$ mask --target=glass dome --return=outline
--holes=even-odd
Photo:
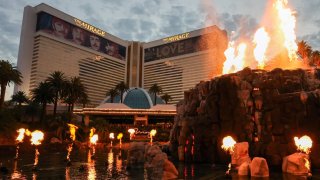
[[[152,107],[155,103],[154,102],[154,96],[153,94],[151,95],[145,90],[141,88],[132,88],[125,92],[123,98],[123,103],[129,107],[135,109],[148,109]],[[164,104],[165,102],[158,96],[156,97],[157,104]],[[118,95],[114,98],[113,102],[116,103],[120,103],[120,95]],[[102,102],[105,103],[111,103],[111,101],[110,97],[108,97]]]

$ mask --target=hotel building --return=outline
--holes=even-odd
[[[85,22],[69,15],[45,4],[40,4],[34,7],[26,6],[24,10],[18,58],[18,70],[22,73],[23,79],[23,84],[16,86],[14,92],[23,91],[30,95],[30,91],[43,81],[54,71],[61,71],[68,77],[79,76],[86,87],[91,104],[95,106],[101,103],[107,91],[112,88],[121,81],[125,81],[130,87],[140,87],[148,90],[155,83],[162,87],[163,93],[167,93],[173,97],[171,103],[176,103],[183,98],[183,92],[191,88],[200,81],[208,80],[214,76],[220,74],[222,67],[222,63],[225,58],[223,53],[227,46],[227,37],[226,32],[221,30],[215,26],[171,36],[166,38],[150,42],[140,42],[123,40]]]

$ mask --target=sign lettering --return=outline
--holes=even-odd
[[[106,32],[91,25],[84,22],[80,20],[75,18],[74,20],[77,26],[84,28],[92,32],[101,36],[105,36],[105,34]]]

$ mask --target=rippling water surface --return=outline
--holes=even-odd
[[[147,179],[144,169],[136,169],[128,171],[126,169],[126,161],[127,155],[126,151],[115,148],[108,148],[104,147],[96,148],[95,158],[91,158],[92,150],[86,149],[74,149],[71,154],[72,165],[68,166],[66,160],[67,152],[62,145],[51,145],[46,147],[39,147],[39,163],[36,171],[33,170],[35,148],[28,146],[20,148],[18,160],[14,160],[15,152],[15,147],[0,147],[0,162],[4,166],[8,168],[9,172],[6,174],[1,174],[3,179],[74,179],[123,179],[128,180],[135,179],[139,180],[143,179]],[[179,179],[226,179],[225,175],[226,166],[213,166],[209,164],[187,164],[176,162],[175,165],[179,172]],[[293,179],[285,176],[281,173],[271,173],[270,179]],[[315,173],[312,179],[320,179],[319,173]],[[234,176],[233,179],[239,179],[238,177]],[[241,179],[248,179],[246,178],[240,178]]]

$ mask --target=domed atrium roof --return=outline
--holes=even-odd
[[[154,95],[151,95],[145,90],[141,88],[131,88],[125,93],[124,94],[123,99],[123,103],[129,107],[135,109],[149,109],[155,104],[154,102]],[[118,95],[114,98],[113,103],[120,103],[120,95]],[[156,104],[164,104],[164,102],[161,98],[157,96],[156,100],[157,102]],[[110,97],[108,97],[101,103],[111,103],[111,101]]]

